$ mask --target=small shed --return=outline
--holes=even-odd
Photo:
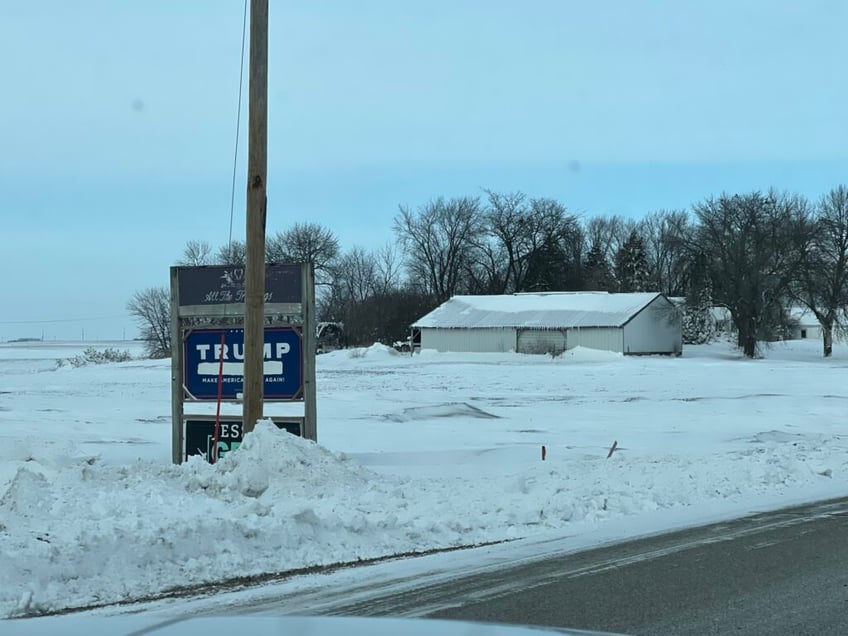
[[[787,339],[816,339],[821,340],[823,330],[821,324],[813,312],[806,307],[800,306],[791,306],[788,311],[790,327]]]
[[[476,352],[560,353],[579,346],[633,355],[660,354],[679,355],[682,351],[682,337],[679,310],[661,293],[551,292],[504,295],[454,296],[413,324],[413,332],[421,340],[421,348],[441,351]]]

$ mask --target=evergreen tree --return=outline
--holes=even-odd
[[[690,264],[685,308],[683,313],[682,328],[683,344],[703,344],[714,340],[716,336],[716,328],[711,312],[712,302],[712,284],[709,269],[709,262],[705,253],[701,252],[695,255]]]
[[[554,237],[548,236],[539,249],[532,253],[528,259],[527,272],[520,291],[560,291],[564,289],[565,271],[565,262],[566,258],[563,248]]]
[[[609,264],[603,254],[602,248],[596,243],[592,245],[586,257],[583,268],[584,282],[584,289],[588,291],[612,291],[615,286],[615,281]]]
[[[616,253],[615,273],[620,292],[642,292],[647,291],[650,283],[650,272],[644,240],[640,234],[634,229]]]

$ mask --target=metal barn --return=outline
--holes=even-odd
[[[520,293],[509,295],[455,296],[413,324],[413,333],[420,334],[421,348],[459,352],[488,352],[549,353],[556,355],[578,346],[632,355],[665,354],[679,355],[682,351],[681,323],[678,310],[664,295],[656,293],[556,292],[541,293]]]

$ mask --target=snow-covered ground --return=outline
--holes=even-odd
[[[137,360],[118,364],[56,368],[54,359],[74,356],[93,343],[0,343],[0,616],[138,598],[178,586],[428,549],[555,534],[579,538],[616,528],[636,532],[654,518],[680,524],[761,507],[848,494],[848,349],[838,346],[832,359],[821,359],[820,342],[774,344],[760,360],[745,360],[726,344],[686,348],[683,358],[633,358],[583,349],[556,358],[510,354],[398,354],[382,346],[329,353],[318,358],[319,446],[261,424],[240,449],[213,466],[196,458],[179,467],[170,464],[170,361]],[[140,353],[137,344],[101,343],[108,346]]]

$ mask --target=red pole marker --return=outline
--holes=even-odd
[[[546,459],[546,447],[547,446],[543,445],[541,447],[541,457],[542,461],[545,461]]]
[[[210,463],[215,464],[218,458],[218,444],[220,437],[221,425],[220,425],[223,382],[224,354],[225,340],[226,331],[221,331],[221,346],[219,358],[218,387],[218,392],[215,425],[213,439],[213,446],[211,450]]]

